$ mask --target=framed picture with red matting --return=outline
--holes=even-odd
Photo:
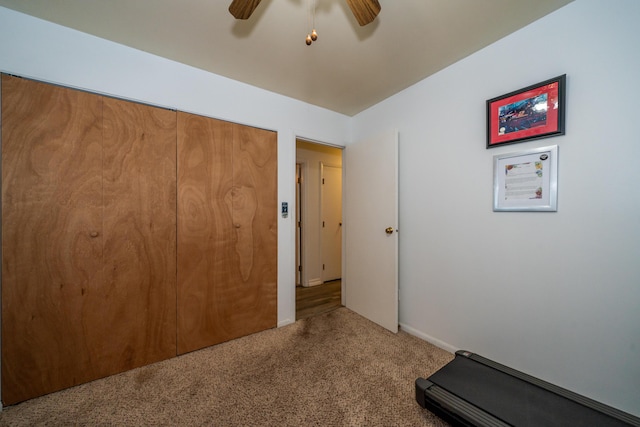
[[[565,92],[566,74],[515,91],[486,101],[487,115],[487,149],[502,145],[561,135],[565,134]]]

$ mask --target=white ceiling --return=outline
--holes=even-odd
[[[573,0],[379,0],[382,9],[375,21],[364,27],[359,26],[344,0],[263,0],[248,21],[235,20],[228,11],[229,0],[0,0],[0,5],[116,42],[351,116],[567,4]],[[315,26],[320,38],[309,47],[304,43],[313,21],[309,12],[316,3]],[[531,45],[521,47],[534,53],[549,47],[536,45],[533,39]]]

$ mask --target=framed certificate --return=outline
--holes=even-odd
[[[513,153],[503,154],[494,156],[494,198],[493,211],[557,211],[557,182],[558,160],[558,145]]]

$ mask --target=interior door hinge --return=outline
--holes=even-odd
[[[325,264],[323,264],[322,267],[323,270],[325,270]]]
[[[325,221],[322,221],[322,226],[324,229],[325,225]]]
[[[323,177],[322,179],[322,183],[324,186],[325,182],[325,180]]]

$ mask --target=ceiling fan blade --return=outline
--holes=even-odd
[[[237,19],[248,19],[259,4],[261,0],[233,0],[229,7],[229,12]]]
[[[372,22],[376,17],[380,11],[381,7],[378,0],[346,0],[347,3],[360,26],[366,25]]]

